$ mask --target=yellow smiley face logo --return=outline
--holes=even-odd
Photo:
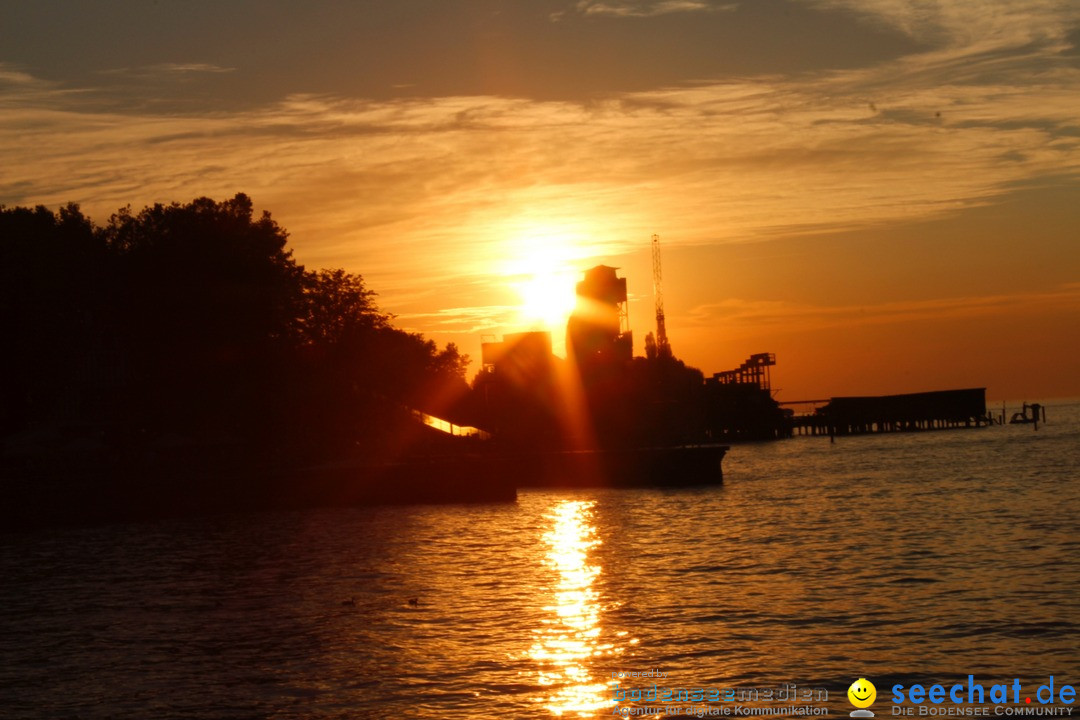
[[[849,700],[855,708],[866,708],[873,704],[876,698],[876,688],[870,681],[864,678],[860,678],[851,684],[847,692]]]

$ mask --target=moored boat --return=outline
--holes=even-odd
[[[585,451],[556,451],[525,453],[514,457],[509,466],[515,467],[516,483],[518,487],[611,487],[615,488],[636,487],[677,487],[718,485],[723,483],[722,461],[729,447],[725,445],[688,445],[686,446],[609,449]]]

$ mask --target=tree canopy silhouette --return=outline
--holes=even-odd
[[[189,203],[155,204],[136,212],[124,207],[99,228],[73,204],[54,212],[44,208],[0,208],[0,319],[14,340],[2,360],[3,429],[8,435],[41,424],[77,424],[99,428],[115,444],[134,444],[169,433],[262,451],[309,456],[361,452],[380,443],[380,434],[394,430],[384,416],[402,406],[436,407],[463,387],[467,360],[452,343],[442,349],[422,336],[395,328],[391,316],[380,311],[362,277],[339,269],[309,271],[297,263],[287,245],[288,233],[265,212],[256,217],[250,197],[240,194],[222,202],[200,197]]]

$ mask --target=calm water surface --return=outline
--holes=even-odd
[[[1050,677],[1079,686],[1080,575],[1080,405],[1050,406],[1049,425],[839,439],[810,438],[732,448],[722,488],[664,491],[521,492],[517,504],[324,510],[71,529],[0,538],[0,717],[530,718],[611,716],[614,672],[657,668],[668,674],[659,684],[680,687],[773,687],[828,688],[832,716],[847,716],[844,688],[859,675],[872,678],[879,688],[878,715],[888,715],[888,688],[894,683],[965,681],[970,672],[987,685],[1019,678],[1031,690]]]

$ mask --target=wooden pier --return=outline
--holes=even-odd
[[[792,416],[793,432],[800,435],[827,435],[831,437],[871,433],[919,431],[958,428],[980,427],[991,422],[987,414],[984,387],[875,397],[834,397],[811,414]]]

